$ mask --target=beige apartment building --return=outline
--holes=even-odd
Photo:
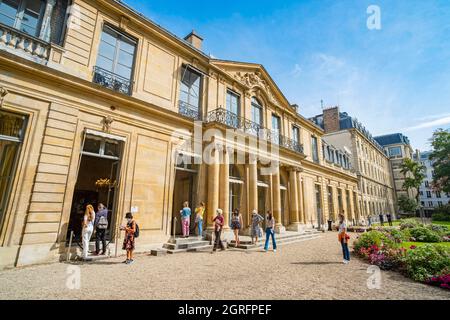
[[[407,190],[404,186],[405,180],[405,176],[402,172],[402,165],[405,160],[414,158],[414,151],[410,143],[409,138],[404,135],[400,133],[391,134],[375,137],[375,139],[384,149],[390,160],[394,183],[397,199],[403,195],[408,197],[412,199],[416,198],[417,192],[411,189]]]
[[[173,233],[179,233],[179,210],[187,199],[192,207],[202,200],[207,203],[207,226],[210,230],[216,208],[223,208],[228,224],[230,211],[237,208],[243,212],[245,227],[249,227],[251,210],[257,209],[261,214],[271,209],[277,221],[277,231],[291,230],[301,232],[308,228],[321,228],[330,217],[334,222],[342,211],[349,221],[358,220],[362,214],[361,203],[369,210],[369,204],[384,205],[377,196],[361,198],[358,188],[358,177],[349,162],[327,161],[322,148],[324,130],[299,114],[299,108],[289,103],[262,65],[213,59],[201,51],[202,38],[193,32],[182,40],[118,1],[64,0],[30,1],[26,0],[0,1],[0,262],[1,268],[64,260],[67,251],[77,251],[77,246],[69,247],[69,236],[79,235],[85,205],[103,203],[108,206],[110,226],[107,234],[113,254],[120,252],[121,236],[119,230],[126,212],[133,212],[141,228],[137,251],[143,251],[166,242]],[[375,186],[386,186],[373,176],[367,173],[367,180]],[[371,145],[361,137],[365,145]]]
[[[323,114],[319,115],[312,119],[315,123],[323,128],[326,133],[323,138],[327,145],[324,150],[330,159],[337,156],[330,150],[331,146],[338,147],[345,150],[350,160],[350,166],[356,170],[358,178],[358,184],[361,195],[360,205],[362,214],[364,221],[357,221],[361,223],[367,222],[367,217],[390,214],[395,215],[396,198],[390,161],[383,148],[357,120],[351,117],[346,113],[341,113],[338,107],[324,109]]]

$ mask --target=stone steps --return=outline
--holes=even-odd
[[[203,251],[212,250],[213,246],[209,242],[204,240],[200,237],[192,237],[188,238],[179,238],[171,239],[165,244],[164,244],[162,249],[158,253],[154,253],[161,255],[162,251],[168,254],[174,254],[190,252],[198,252]]]
[[[321,232],[317,231],[309,231],[301,234],[297,233],[281,235],[276,235],[276,239],[277,245],[280,245],[296,243],[304,241],[316,239],[320,237]],[[230,242],[230,248],[237,249],[248,250],[252,250],[259,249],[264,247],[265,241],[265,236],[263,239],[259,239],[257,244],[252,244],[251,241],[240,241],[240,245],[236,248],[234,240]]]

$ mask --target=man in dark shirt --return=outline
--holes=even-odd
[[[379,215],[380,221],[381,226],[384,226],[384,215],[382,214]]]
[[[101,255],[105,255],[106,253],[106,233],[108,225],[108,210],[104,205],[100,203],[98,206],[98,211],[95,216],[95,220],[94,224],[96,232],[96,255],[100,255],[100,240],[102,243],[102,250],[103,248]]]
[[[394,226],[393,225],[392,220],[392,215],[390,214],[388,214],[387,217],[388,222],[390,227]]]

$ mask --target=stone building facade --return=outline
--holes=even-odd
[[[224,209],[227,224],[231,209],[239,208],[244,216],[244,227],[248,229],[251,211],[255,209],[262,213],[272,210],[277,221],[277,232],[322,227],[330,217],[334,222],[341,211],[350,222],[362,216],[357,174],[348,167],[325,160],[322,145],[324,130],[299,114],[299,109],[289,103],[262,65],[213,59],[201,51],[202,38],[194,32],[184,39],[180,39],[120,2],[112,0],[75,0],[68,3],[58,0],[39,1],[39,8],[26,11],[28,2],[16,0],[17,7],[0,2],[0,14],[33,12],[36,25],[32,32],[20,26],[23,21],[14,18],[0,22],[0,83],[2,99],[0,113],[0,267],[21,266],[65,259],[67,253],[76,253],[77,245],[69,246],[70,234],[79,235],[84,208],[88,204],[104,203],[108,207],[110,224],[108,232],[112,254],[120,252],[120,229],[126,212],[134,212],[141,229],[138,250],[142,251],[161,244],[179,232],[179,210],[186,199],[194,206],[202,200],[207,204],[206,220],[209,231],[217,208]],[[60,17],[67,4],[71,9],[64,25],[55,24],[51,17]],[[55,40],[54,32],[61,34],[62,40]]]
[[[327,145],[324,151],[333,155],[333,146],[346,151],[343,157],[344,161],[347,156],[351,167],[356,171],[358,178],[358,185],[361,196],[360,204],[362,217],[367,222],[367,216],[377,216],[380,214],[395,214],[396,198],[393,179],[389,159],[382,146],[378,144],[368,131],[355,119],[345,113],[341,113],[338,107],[324,109],[323,114],[317,116],[312,119],[316,124],[324,128],[326,133],[322,138]]]
[[[411,189],[407,190],[404,186],[405,180],[405,175],[401,172],[402,168],[401,167],[403,163],[406,159],[414,159],[414,152],[409,140],[406,136],[400,133],[395,133],[377,137],[375,139],[384,149],[390,160],[392,173],[394,181],[395,190],[397,199],[403,195],[408,197],[412,199],[416,199],[417,192]]]

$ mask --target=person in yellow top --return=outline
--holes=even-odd
[[[205,209],[205,203],[203,202],[201,202],[199,206],[195,210],[196,217],[195,218],[196,227],[198,227],[198,236],[201,237],[203,233],[203,224]]]

